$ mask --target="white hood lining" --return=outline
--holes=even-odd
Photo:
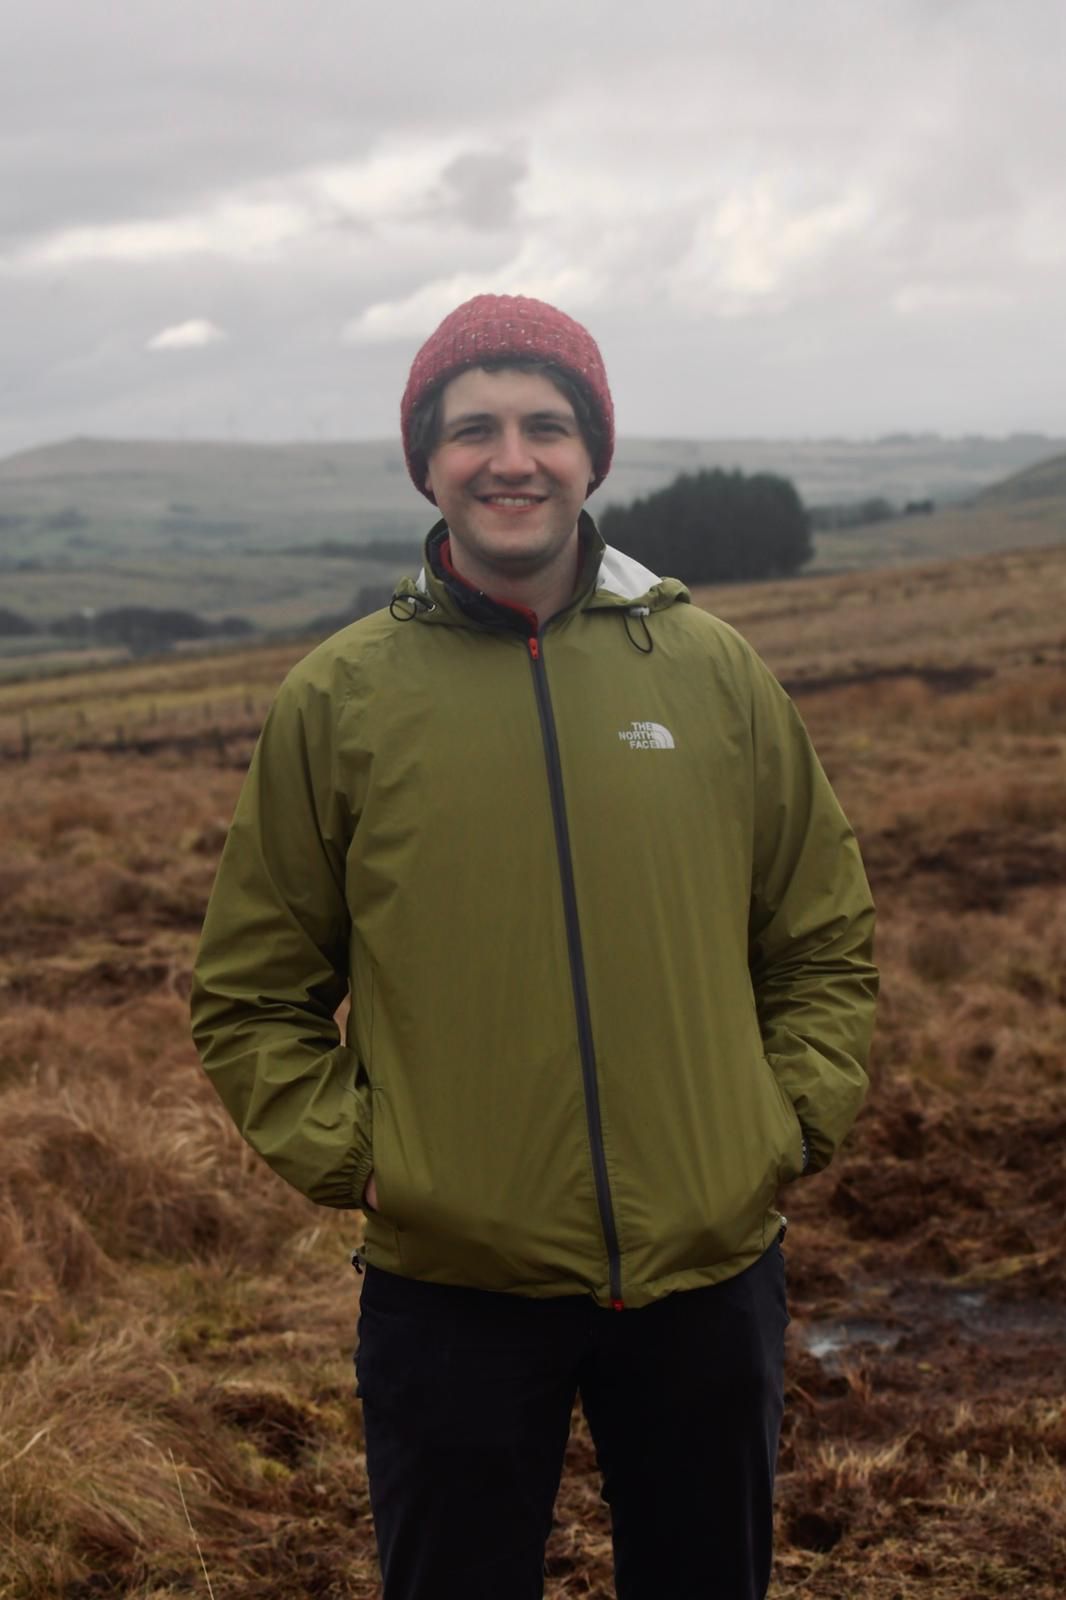
[[[616,595],[621,599],[635,601],[646,595],[649,590],[661,581],[657,575],[637,561],[611,546],[606,546],[597,575],[596,588]],[[424,566],[419,572],[416,581],[416,588],[423,593],[429,592]]]
[[[661,581],[657,575],[637,561],[611,546],[607,546],[604,553],[596,580],[596,589],[610,592],[625,600],[638,600]]]

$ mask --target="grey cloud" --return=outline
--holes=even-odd
[[[513,151],[466,151],[447,164],[441,173],[442,207],[462,223],[473,229],[496,230],[507,228],[515,221],[517,212],[517,189],[528,172],[528,160]]]
[[[579,309],[607,352],[623,430],[653,432],[850,432],[908,427],[1064,428],[1061,381],[1066,339],[1066,234],[1061,175],[1066,109],[1061,83],[1066,14],[1060,0],[951,0],[810,1],[800,9],[772,0],[675,1],[653,13],[612,0],[545,0],[507,15],[506,34],[475,0],[385,8],[343,0],[184,0],[104,7],[73,0],[37,0],[0,17],[6,91],[0,104],[0,451],[66,433],[390,434],[414,336],[375,346],[343,346],[339,332],[373,304],[402,301],[429,284],[499,273],[510,262],[588,271],[604,288]],[[147,262],[81,260],[16,270],[3,264],[29,242],[77,227],[209,213],[219,197],[295,194],[308,171],[363,161],[379,149],[420,149],[417,175],[364,216],[357,198],[307,206],[305,227],[274,250],[234,261],[221,248]],[[693,291],[688,309],[670,300],[669,275],[722,204],[760,192],[771,194],[769,232],[858,194],[869,219],[783,272],[780,294],[752,298],[736,320]],[[143,348],[155,332],[203,316],[231,335],[185,361],[157,360]],[[744,228],[729,244],[739,265],[767,239]]]
[[[139,0],[137,7],[86,7],[81,0],[38,0],[33,8],[10,9],[0,21],[0,55],[7,67],[0,111],[0,238],[9,246],[60,217],[66,226],[167,214],[239,183],[275,180],[319,163],[356,160],[392,128],[409,133],[491,123],[514,112],[514,79],[498,72],[499,35],[477,25],[482,10],[460,3],[443,13],[323,0],[304,8],[276,0],[188,0],[178,9],[168,0]],[[521,65],[522,97],[541,102],[581,71],[579,61],[536,48],[569,11],[559,0],[548,0],[533,13],[518,12],[508,20],[508,38]],[[452,64],[459,36],[465,39],[459,71]],[[601,0],[588,0],[590,21],[602,9]]]

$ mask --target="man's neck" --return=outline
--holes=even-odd
[[[565,608],[573,596],[580,567],[581,547],[577,538],[562,554],[563,558],[543,570],[511,578],[492,568],[484,567],[454,540],[449,540],[447,548],[451,566],[455,573],[473,588],[506,605],[532,613],[542,624]]]

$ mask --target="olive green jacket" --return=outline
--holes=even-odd
[[[432,567],[400,588],[391,608],[354,623],[315,650],[288,675],[265,723],[225,846],[202,934],[192,997],[193,1032],[209,1077],[247,1140],[287,1181],[321,1204],[357,1208],[373,1169],[379,1208],[366,1216],[366,1259],[396,1274],[540,1297],[582,1292],[631,1306],[733,1275],[758,1258],[780,1227],[775,1195],[804,1169],[804,1136],[812,1171],[828,1163],[862,1102],[877,975],[871,963],[872,904],[856,844],[790,699],[734,630],[691,604],[685,588],[608,549],[584,516],[584,567],[574,601],[538,633]],[[344,1043],[334,1015],[351,993]]]

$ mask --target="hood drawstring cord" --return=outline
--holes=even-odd
[[[623,617],[628,640],[639,653],[650,654],[654,649],[654,643],[646,620],[650,613],[650,608],[645,606],[634,606],[626,609]],[[436,609],[435,602],[419,593],[395,593],[390,601],[389,610],[391,616],[398,622],[406,622],[421,614],[428,614]],[[643,633],[643,640],[635,634],[631,625],[632,618],[637,620]]]
[[[389,607],[390,615],[398,622],[410,621],[418,614],[431,612],[437,608],[433,601],[417,593],[401,594],[397,591],[392,597]]]
[[[640,653],[651,654],[654,648],[654,642],[649,630],[646,618],[650,615],[650,608],[645,606],[634,606],[627,609],[625,613],[625,629],[630,642]],[[642,627],[645,642],[641,642],[631,629],[631,618],[637,619]]]

